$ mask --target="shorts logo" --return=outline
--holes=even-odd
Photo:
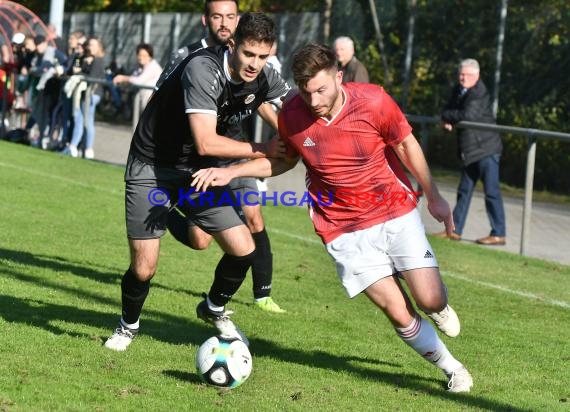
[[[249,104],[255,100],[255,95],[253,94],[248,95],[245,99],[244,102],[246,105]]]
[[[424,256],[424,258],[432,258],[434,257],[432,253],[428,250],[427,250]]]
[[[312,141],[313,140],[309,137],[306,137],[305,141],[303,142],[303,146],[306,147],[313,147],[317,145]]]

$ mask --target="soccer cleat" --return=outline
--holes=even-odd
[[[209,309],[206,299],[205,299],[197,305],[196,309],[197,317],[208,323],[213,324],[218,330],[222,337],[237,338],[249,346],[249,341],[243,332],[231,321],[229,317],[234,311],[224,311],[216,312]]]
[[[449,378],[448,387],[448,391],[456,393],[465,392],[469,392],[473,385],[473,381],[472,377],[466,368],[464,366],[446,376]]]
[[[130,329],[126,327],[120,324],[115,330],[112,336],[108,338],[104,345],[106,348],[117,351],[122,351],[126,350],[138,333],[138,329]]]
[[[274,313],[286,313],[286,311],[279,306],[271,297],[266,297],[254,301],[254,305],[260,309],[267,312]]]
[[[458,317],[455,311],[448,305],[444,309],[437,313],[433,313],[427,314],[433,321],[439,330],[449,337],[456,337],[460,332],[460,322]]]

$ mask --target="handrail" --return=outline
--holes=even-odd
[[[454,127],[498,132],[526,136],[528,141],[524,195],[523,214],[523,218],[521,230],[521,237],[519,253],[522,255],[526,255],[530,237],[530,228],[532,208],[532,203],[536,150],[536,142],[537,138],[555,139],[570,142],[570,133],[550,131],[528,128],[464,121],[454,124]],[[424,150],[427,148],[427,141],[429,133],[425,124],[441,124],[442,120],[437,117],[410,114],[406,114],[407,119],[412,123],[420,123],[421,127],[420,132],[420,137],[421,145]]]
[[[462,121],[454,124],[454,127],[491,131],[495,131],[501,133],[509,133],[546,138],[566,140],[570,141],[570,133],[559,132],[542,130],[538,129],[517,127],[484,123],[466,121]],[[439,117],[407,114],[406,114],[407,119],[411,122],[416,123],[422,123],[439,124],[443,122]]]

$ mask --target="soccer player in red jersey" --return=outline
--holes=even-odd
[[[231,179],[244,176],[265,177],[276,175],[291,169],[300,157],[307,168],[307,187],[312,200],[310,215],[316,230],[336,264],[338,275],[349,297],[353,297],[362,292],[385,313],[401,339],[429,362],[440,368],[448,377],[448,387],[451,392],[468,392],[473,384],[472,377],[463,364],[453,357],[430,323],[416,312],[401,284],[402,280],[406,283],[415,302],[435,323],[442,332],[451,337],[457,336],[460,330],[459,318],[447,303],[447,290],[442,281],[434,252],[427,239],[416,204],[416,196],[404,182],[393,161],[386,157],[387,148],[391,147],[399,159],[419,183],[428,202],[428,209],[434,218],[444,223],[447,232],[452,233],[454,224],[450,208],[437,189],[422,151],[404,115],[389,95],[380,86],[360,83],[342,84],[342,73],[338,72],[335,53],[330,48],[317,44],[309,44],[298,51],[293,58],[292,73],[300,92],[285,103],[279,116],[279,133],[287,148],[288,157],[284,159],[258,159],[225,168],[203,169],[194,174],[193,184],[198,190],[226,184]]]

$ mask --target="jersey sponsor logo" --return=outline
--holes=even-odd
[[[245,99],[244,102],[246,105],[249,104],[255,100],[255,95],[253,94],[248,95]]]
[[[312,141],[313,140],[309,137],[306,137],[306,138],[303,143],[303,146],[306,147],[313,147],[317,145]]]
[[[224,123],[229,125],[233,125],[241,123],[244,119],[252,115],[252,110],[248,109],[239,113],[234,114],[230,116],[221,117],[219,118],[219,122]]]

